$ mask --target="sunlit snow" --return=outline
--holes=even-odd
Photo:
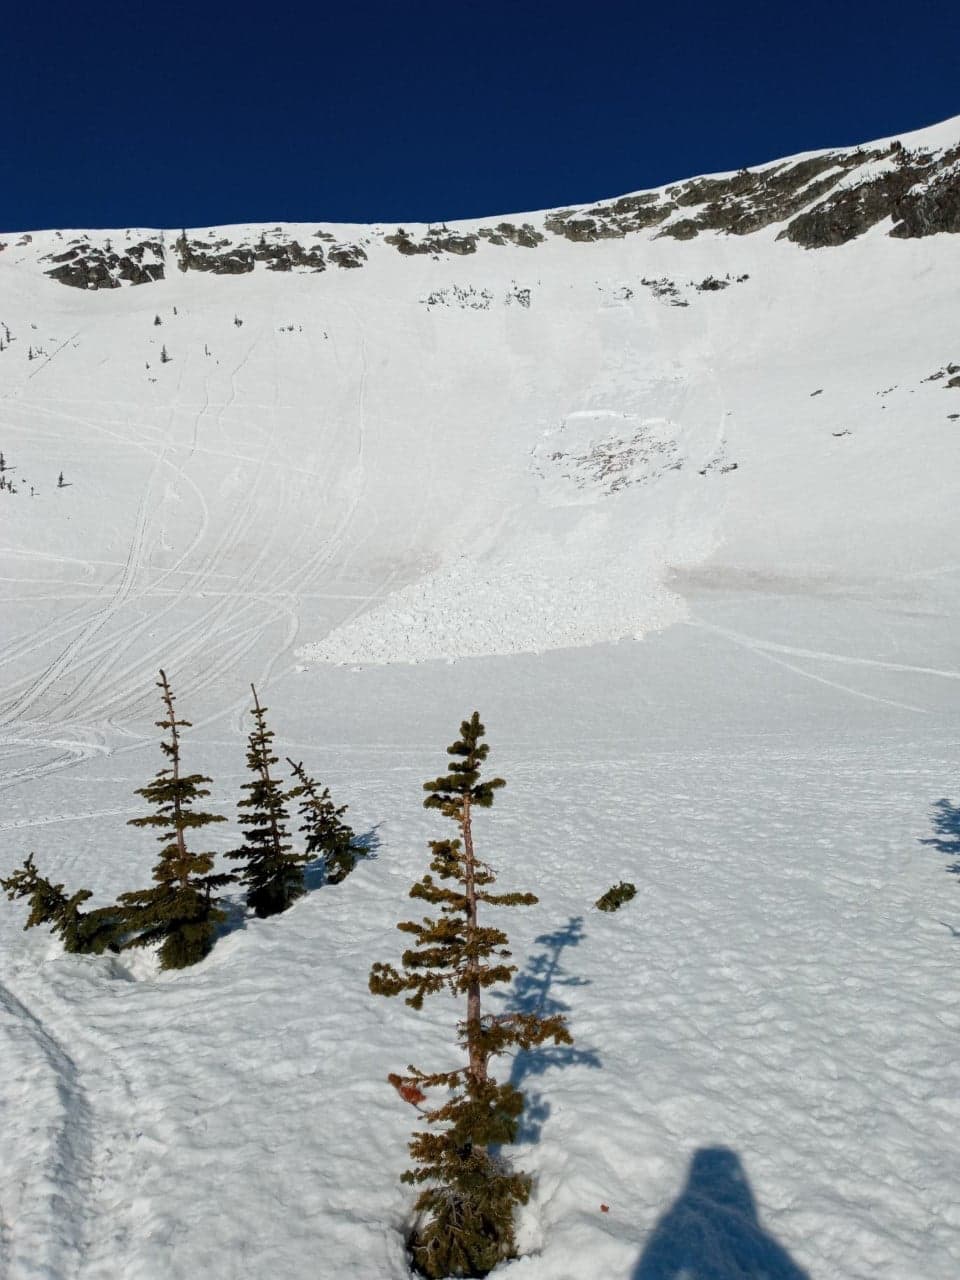
[[[399,956],[408,892],[440,830],[420,800],[463,716],[479,708],[505,789],[477,825],[478,853],[496,865],[503,888],[538,892],[540,906],[508,913],[518,979],[506,1000],[568,1014],[575,1047],[499,1064],[529,1096],[516,1162],[537,1180],[520,1228],[525,1255],[496,1272],[523,1280],[954,1280],[960,1270],[958,882],[944,870],[960,854],[960,389],[932,376],[960,358],[960,235],[892,240],[881,225],[844,247],[806,250],[765,231],[676,241],[647,231],[589,244],[481,245],[475,255],[402,256],[378,228],[327,229],[368,256],[361,269],[215,276],[171,267],[158,283],[107,290],[67,289],[45,277],[42,260],[77,233],[6,237],[0,270],[0,446],[18,492],[0,492],[0,873],[31,852],[55,880],[94,890],[96,904],[147,882],[155,847],[126,821],[144,810],[134,793],[159,768],[157,668],[165,667],[185,716],[184,757],[214,779],[212,802],[230,818],[210,839],[235,847],[250,681],[256,682],[281,748],[315,771],[377,851],[343,886],[318,888],[282,918],[240,922],[196,969],[160,975],[150,955],[75,958],[0,900],[0,1270],[15,1280],[405,1278],[411,1191],[398,1183],[415,1117],[384,1079],[411,1061],[438,1071],[455,1061],[454,1006],[415,1012],[367,993],[369,964]],[[637,883],[638,896],[612,917],[590,907],[619,878]],[[958,120],[931,133],[931,146],[959,140]],[[286,229],[306,244],[322,224]]]

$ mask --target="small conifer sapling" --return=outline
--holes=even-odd
[[[298,853],[293,850],[288,831],[289,817],[287,806],[289,796],[270,769],[279,762],[272,750],[273,731],[267,729],[265,717],[266,708],[261,706],[255,689],[252,684],[254,727],[248,738],[247,764],[253,778],[241,788],[248,794],[239,801],[244,840],[243,845],[225,856],[245,862],[238,878],[247,886],[247,904],[261,918],[283,912],[305,893],[304,868],[311,855],[307,853]]]
[[[0,886],[6,893],[10,901],[26,897],[31,908],[24,928],[28,929],[46,924],[52,933],[59,935],[67,952],[99,955],[108,948],[115,950],[123,932],[122,913],[116,906],[98,908],[88,912],[82,911],[80,906],[92,896],[91,890],[80,890],[68,897],[62,884],[55,884],[38,873],[31,852],[22,866],[6,878],[0,878]]]
[[[636,896],[636,887],[633,883],[621,881],[607,890],[594,904],[600,910],[606,912],[613,912],[617,910]]]
[[[124,945],[142,947],[158,943],[161,969],[181,969],[202,960],[212,948],[217,925],[226,919],[226,912],[219,907],[213,892],[234,880],[231,874],[213,874],[215,855],[211,852],[193,853],[187,846],[187,833],[226,820],[223,816],[193,809],[196,802],[210,795],[207,776],[181,773],[180,729],[190,726],[190,722],[176,718],[173,695],[165,674],[161,669],[159,684],[166,714],[156,725],[169,733],[160,748],[170,765],[159,770],[153,781],[136,792],[155,808],[152,814],[130,820],[130,826],[158,828],[162,849],[153,871],[154,887],[122,894],[119,899],[130,935]]]
[[[503,778],[481,779],[481,769],[489,750],[478,713],[461,723],[460,738],[448,748],[450,772],[424,784],[426,808],[437,809],[457,825],[458,838],[430,842],[432,869],[410,888],[410,897],[427,902],[438,914],[396,926],[415,940],[401,958],[402,973],[391,964],[373,964],[369,982],[372,993],[391,997],[405,992],[406,1004],[419,1011],[426,996],[447,990],[465,1001],[465,1018],[458,1025],[458,1039],[467,1061],[456,1070],[427,1073],[411,1065],[406,1074],[387,1077],[403,1099],[416,1105],[428,1099],[424,1091],[439,1087],[448,1091],[444,1103],[420,1110],[431,1130],[414,1133],[409,1149],[415,1164],[402,1179],[424,1187],[415,1204],[420,1219],[409,1243],[416,1270],[432,1280],[448,1276],[482,1276],[516,1252],[514,1210],[529,1199],[530,1177],[515,1170],[493,1149],[514,1141],[524,1104],[523,1094],[509,1082],[500,1085],[490,1072],[491,1061],[508,1050],[527,1050],[547,1042],[572,1044],[564,1018],[519,1012],[495,1015],[483,1013],[482,994],[513,977],[507,934],[480,921],[478,908],[536,904],[533,893],[494,893],[495,871],[477,857],[473,839],[473,811],[492,806],[496,791],[505,785]]]
[[[299,830],[304,835],[306,853],[313,859],[322,858],[326,884],[339,884],[354,870],[365,851],[356,845],[354,832],[341,818],[349,806],[335,806],[327,787],[321,791],[318,783],[305,772],[302,763],[296,763],[288,757],[287,761],[298,784],[288,794],[289,800],[298,799],[300,816],[304,820]]]

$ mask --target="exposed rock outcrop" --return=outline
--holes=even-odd
[[[545,240],[545,236],[530,223],[525,222],[518,227],[510,222],[501,222],[494,228],[483,227],[479,229],[478,236],[485,239],[492,244],[500,246],[508,243],[527,248],[534,248]]]
[[[544,230],[578,243],[615,238],[662,224],[659,235],[688,241],[706,230],[741,236],[787,222],[779,236],[811,249],[847,243],[889,217],[894,224],[889,234],[901,238],[960,231],[960,147],[936,154],[908,150],[897,141],[882,148],[837,151],[718,178],[707,177],[593,206],[562,209],[546,215]]]
[[[878,172],[870,167],[858,182],[855,178],[794,219],[780,236],[810,248],[841,245],[855,238],[889,217],[894,223],[889,235],[905,238],[960,231],[960,147],[937,157],[921,152],[912,152],[895,144],[883,153],[868,153],[871,159],[893,160]]]
[[[253,251],[248,247],[230,245],[230,240],[224,239],[207,244],[196,240],[190,241],[184,232],[175,244],[179,269],[184,272],[191,270],[233,275],[247,273],[254,269]]]
[[[445,252],[461,256],[476,253],[478,235],[474,233],[454,233],[444,226],[439,229],[429,228],[425,236],[416,242],[403,227],[399,227],[395,233],[384,237],[386,243],[394,245],[402,255],[437,254]]]
[[[289,271],[297,267],[319,272],[325,269],[324,253],[321,245],[305,248],[296,240],[288,240],[284,237],[268,240],[264,231],[256,244],[233,244],[227,238],[208,243],[197,240],[189,240],[184,231],[175,243],[180,271],[194,270],[211,272],[215,274],[244,274],[254,270],[256,262],[264,262],[270,271]]]
[[[359,245],[351,244],[333,244],[327,251],[327,260],[341,268],[360,268],[367,259],[366,253]]]
[[[658,224],[668,217],[675,204],[662,202],[660,195],[654,191],[623,197],[611,203],[595,205],[582,210],[566,209],[549,214],[544,223],[545,228],[555,234],[576,242],[588,242],[601,239],[620,238],[631,232],[635,232]]]
[[[105,246],[96,246],[84,240],[73,243],[65,252],[45,256],[42,260],[53,262],[55,266],[45,272],[49,277],[67,286],[85,289],[111,289],[121,287],[123,281],[134,285],[151,283],[164,278],[164,255],[162,243],[150,239],[127,247],[122,254],[114,251],[108,240]]]

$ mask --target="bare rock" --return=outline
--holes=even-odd
[[[94,290],[119,288],[123,282],[135,285],[147,284],[164,278],[164,260],[163,247],[159,241],[144,241],[129,247],[122,255],[105,246],[95,246],[84,240],[77,240],[63,253],[46,256],[43,260],[57,264],[46,272],[49,278],[69,287]],[[148,252],[154,260],[143,261]]]
[[[367,255],[361,246],[354,244],[337,244],[327,249],[327,259],[339,267],[347,269],[360,268],[367,259]]]

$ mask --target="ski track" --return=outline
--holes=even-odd
[[[917,665],[897,663],[883,660],[837,654],[830,652],[785,645],[749,636],[734,630],[692,619],[687,624],[719,634],[747,648],[765,652],[837,663],[843,665],[874,668],[907,673],[927,675],[952,680],[960,680],[960,672]]]
[[[69,693],[57,703],[61,722],[101,721],[105,716],[127,715],[146,709],[152,700],[148,680],[161,662],[175,668],[187,664],[200,653],[216,649],[218,640],[226,642],[218,664],[187,679],[185,692],[197,693],[248,654],[275,619],[268,617],[261,626],[243,627],[252,611],[264,614],[262,599],[253,588],[271,552],[271,541],[263,544],[229,596],[214,593],[219,602],[123,668],[116,669],[124,654],[163,618],[199,596],[234,549],[245,522],[245,509],[239,505],[200,571],[183,570],[209,527],[209,511],[200,488],[188,479],[183,467],[169,459],[170,445],[157,451],[142,438],[130,440],[128,421],[126,440],[154,456],[154,467],[140,500],[133,538],[111,599],[91,616],[87,605],[17,643],[3,660],[21,659],[42,648],[52,638],[75,632],[73,639],[36,675],[7,686],[14,693],[18,683],[25,686],[7,705],[4,722],[8,727],[26,714],[69,673],[75,678]],[[341,551],[343,539],[362,502],[364,403],[367,361],[362,326],[353,308],[348,308],[356,335],[359,370],[357,397],[357,472],[349,488],[351,503],[327,541],[300,566],[287,571],[276,584],[276,605],[288,620],[281,651],[274,653],[261,669],[260,680],[268,679],[284,655],[292,651],[299,632],[297,598]],[[187,479],[202,505],[202,520],[196,536],[173,565],[142,586],[150,490],[162,465],[173,467],[181,480]],[[121,608],[181,576],[168,602],[144,620],[116,625]],[[275,445],[276,420],[274,414],[245,496],[252,507]],[[261,334],[256,333],[230,374],[231,392],[218,408],[217,429],[222,431],[224,415],[238,402],[237,378],[256,350]],[[388,592],[397,574],[392,568],[349,614],[351,619]],[[22,781],[63,767],[82,757],[71,753],[36,769],[16,771],[6,782]],[[108,435],[116,434],[76,414],[50,409],[56,416]],[[208,391],[194,418],[192,453],[195,448],[204,406],[210,404]],[[179,405],[174,400],[168,420],[173,423]],[[191,582],[182,580],[189,571],[199,575]],[[372,536],[368,528],[361,542]]]
[[[273,621],[254,588],[263,567],[274,552],[275,530],[271,522],[268,537],[253,560],[248,557],[231,596],[214,595],[219,601],[195,620],[167,636],[162,644],[138,656],[136,662],[106,678],[101,671],[93,707],[72,697],[63,709],[68,717],[128,713],[150,704],[151,692],[144,684],[162,662],[176,669],[205,651],[209,661],[183,687],[191,695],[210,684],[210,678],[229,668],[248,652]],[[155,629],[157,621],[180,607],[188,595],[193,599],[201,594],[222,563],[235,553],[250,510],[256,508],[259,491],[269,470],[276,443],[276,417],[272,413],[270,430],[261,430],[263,441],[252,480],[245,485],[243,503],[236,503],[233,519],[228,522],[212,552],[207,557],[202,576],[145,621],[128,632],[120,644],[109,646],[114,660],[128,650],[145,631]],[[253,609],[265,618],[262,626],[243,632],[244,640],[240,645],[229,645],[216,664],[209,660],[209,651],[216,649],[218,640],[228,640]],[[253,336],[240,360],[231,371],[231,393],[220,409],[217,420],[217,430],[222,430],[223,414],[237,401],[237,377],[250,359],[260,340],[259,332]],[[285,500],[282,474],[278,476],[281,489],[272,501],[279,507]],[[269,510],[270,503],[261,497],[260,505]],[[282,602],[280,606],[290,618],[290,611]]]
[[[791,671],[805,679],[839,691],[856,698],[926,716],[931,714],[929,709],[899,700],[882,697],[828,678],[789,662],[781,654],[821,661],[835,662],[843,665],[925,675],[953,680],[960,679],[960,672],[866,658],[861,658],[769,642],[723,627],[692,619],[685,624],[713,632],[762,657],[767,661]]]
[[[76,1275],[90,1209],[90,1189],[96,1177],[95,1126],[91,1105],[73,1057],[40,1017],[5,985],[0,982],[0,1006],[5,1080],[15,1093],[7,1093],[8,1113],[3,1124],[6,1158],[23,1162],[20,1180],[20,1203],[12,1210],[6,1205],[6,1275],[12,1280],[46,1276],[64,1278]]]
[[[305,588],[315,581],[324,582],[322,571],[336,559],[341,563],[345,536],[355,520],[362,503],[366,366],[365,345],[359,320],[352,308],[347,308],[356,325],[359,369],[359,386],[357,398],[357,472],[348,487],[351,496],[347,508],[327,539],[321,542],[315,552],[307,557],[301,566],[290,570],[276,582],[275,590],[289,597],[288,611],[289,623],[284,644],[269,657],[261,670],[260,682],[265,685],[279,663],[293,650],[299,631],[299,610],[296,605]],[[229,703],[225,709],[199,722],[196,728],[207,728],[225,719],[233,719],[240,733],[244,731],[249,699],[243,695]],[[262,627],[253,627],[229,655],[229,662],[235,665],[256,643],[262,633]],[[378,595],[386,592],[395,575],[394,569],[383,576],[372,594],[360,598],[358,605],[347,617],[355,617]],[[210,681],[193,685],[192,692],[208,685],[219,673],[213,673]]]
[[[82,607],[67,614],[62,627],[52,623],[21,642],[13,645],[3,661],[24,657],[44,646],[52,638],[60,638],[74,629],[83,632],[50,665],[41,676],[42,688],[38,686],[36,678],[14,683],[7,687],[15,689],[19,683],[26,683],[27,689],[13,705],[13,715],[19,714],[35,701],[31,691],[37,690],[37,697],[62,676],[75,653],[84,648],[84,660],[93,663],[104,654],[113,650],[115,643],[115,633],[98,647],[87,642],[101,628],[92,626],[98,618],[104,622],[117,609],[109,606],[97,611],[91,620],[88,610]],[[169,459],[166,450],[156,451],[146,445],[140,445],[155,461],[154,473],[159,464],[167,464],[194,490],[200,504],[201,516],[199,527],[190,544],[171,567],[159,573],[150,586],[155,589],[170,578],[184,572],[182,567],[189,559],[203,539],[209,526],[209,511],[201,490],[185,473],[182,467]],[[142,598],[143,591],[134,591],[132,579],[121,602]],[[121,584],[130,567],[130,551],[121,570]],[[146,491],[138,515],[138,533],[141,516],[145,520]],[[103,430],[95,424],[78,420],[92,430]],[[179,590],[177,599],[181,598],[187,593],[185,584]],[[142,558],[138,568],[143,571]],[[80,613],[79,621],[72,621]],[[48,673],[51,679],[43,680]]]
[[[191,696],[202,690],[242,660],[275,622],[277,610],[288,620],[281,648],[261,668],[260,679],[268,679],[282,656],[293,649],[300,625],[296,605],[298,590],[309,586],[341,548],[343,534],[354,518],[361,498],[354,487],[352,503],[329,540],[299,566],[281,575],[271,596],[274,608],[267,610],[255,586],[274,551],[275,533],[272,525],[255,558],[248,558],[231,594],[210,591],[215,604],[122,668],[117,664],[148,630],[154,631],[161,620],[201,595],[236,549],[251,507],[271,505],[258,493],[269,470],[275,474],[282,488],[272,501],[279,506],[284,502],[283,477],[270,466],[276,443],[276,416],[272,413],[270,430],[261,430],[263,442],[252,479],[245,484],[243,505],[239,503],[193,580],[175,588],[169,601],[142,621],[110,628],[110,634],[92,644],[97,634],[128,600],[138,599],[179,573],[196,549],[209,524],[208,508],[198,487],[204,518],[195,539],[174,565],[145,587],[134,590],[134,580],[142,571],[148,493],[160,462],[167,462],[167,449],[161,451],[141,502],[135,535],[112,600],[93,617],[74,624],[80,633],[8,708],[8,723],[26,711],[71,669],[76,669],[75,656],[84,670],[57,708],[62,722],[77,723],[146,710],[152,703],[152,677],[161,663],[177,670],[203,653],[208,660],[184,682],[181,690]],[[257,347],[259,336],[254,334],[241,359],[231,371],[231,392],[220,408],[216,425],[221,429],[223,416],[237,401],[237,378]],[[38,770],[21,770],[10,781],[39,776]],[[42,767],[46,773],[73,760],[61,758]],[[18,656],[26,656],[42,642],[21,644]],[[244,626],[252,614],[264,620],[259,624]],[[362,418],[362,386],[357,410]],[[357,608],[362,609],[370,597],[364,597]],[[358,455],[362,456],[362,423]],[[385,590],[391,574],[380,585]],[[210,660],[220,646],[216,662]]]
[[[929,714],[927,709],[911,704],[869,693],[813,673],[777,657],[762,646],[744,646],[752,649],[767,661],[791,671],[806,679],[863,700],[893,707],[923,715]]]
[[[1,724],[7,726],[19,719],[40,699],[53,684],[61,679],[75,658],[101,630],[125,602],[132,588],[135,574],[140,565],[148,515],[147,496],[156,471],[156,467],[139,500],[134,530],[125,562],[112,597],[85,622],[80,632],[48,665],[28,686],[26,690],[6,706]]]
[[[0,831],[20,830],[56,824],[81,822],[99,818],[140,812],[143,806],[135,805],[134,806],[112,807],[86,811],[82,811],[0,822]]]
[[[202,593],[205,585],[236,546],[247,517],[247,506],[238,503],[233,518],[226,526],[196,579],[179,587],[168,604],[145,620],[113,630],[98,646],[90,642],[126,601],[142,597],[143,591],[133,592],[134,577],[143,569],[143,545],[147,513],[147,496],[161,462],[167,462],[166,448],[160,454],[141,500],[134,538],[111,603],[75,626],[80,633],[7,709],[7,724],[30,708],[65,673],[79,653],[87,669],[61,704],[62,719],[75,721],[92,713],[99,720],[106,713],[128,712],[150,703],[150,689],[143,682],[164,660],[170,665],[185,661],[202,649],[206,650],[219,633],[230,633],[219,625],[228,613],[235,620],[249,611],[249,603],[237,611],[236,597],[245,594],[259,605],[252,587],[273,546],[266,542],[255,560],[247,560],[234,597],[221,597],[219,603],[130,666],[111,676],[108,669],[149,629],[154,629],[158,620]],[[153,581],[151,590],[178,573],[198,547],[209,525],[209,513],[200,488],[189,481],[201,500],[203,517],[195,538],[174,564]],[[270,432],[263,432],[264,441],[248,498],[254,499],[275,441],[275,421]],[[236,398],[236,378],[257,344],[255,336],[242,359],[231,374],[232,393],[223,409],[229,408]],[[26,656],[43,642],[34,640],[20,646],[17,656]],[[239,658],[257,641],[257,632],[234,655]],[[84,697],[84,689],[95,683],[93,697]],[[182,465],[176,467],[179,477],[186,478]],[[18,778],[33,776],[28,771],[21,771]]]
[[[29,723],[22,726],[22,734],[6,741],[15,743],[18,756],[26,749],[58,752],[53,758],[39,765],[25,767],[5,772],[0,778],[0,791],[27,782],[31,782],[73,766],[100,754],[106,754],[106,747],[101,743],[85,742],[81,739],[73,740],[51,738],[42,733],[38,734],[31,733],[31,727]]]
[[[26,1236],[50,1241],[57,1249],[44,1270],[43,1261],[27,1253],[9,1273],[10,1280],[45,1277],[61,1280],[114,1280],[148,1225],[140,1216],[146,1206],[135,1197],[144,1170],[155,1158],[158,1144],[147,1136],[152,1109],[143,1087],[136,1089],[124,1067],[124,1046],[113,1028],[123,1016],[116,1007],[138,997],[137,984],[120,980],[127,975],[116,959],[87,960],[80,976],[54,965],[28,976],[31,988],[29,1001],[0,986],[0,1007],[11,1016],[10,1044],[27,1039],[33,1043],[59,1102],[43,1117],[51,1132],[49,1156],[32,1167],[24,1185],[23,1206],[17,1225]],[[78,993],[76,976],[86,981],[87,991]]]

